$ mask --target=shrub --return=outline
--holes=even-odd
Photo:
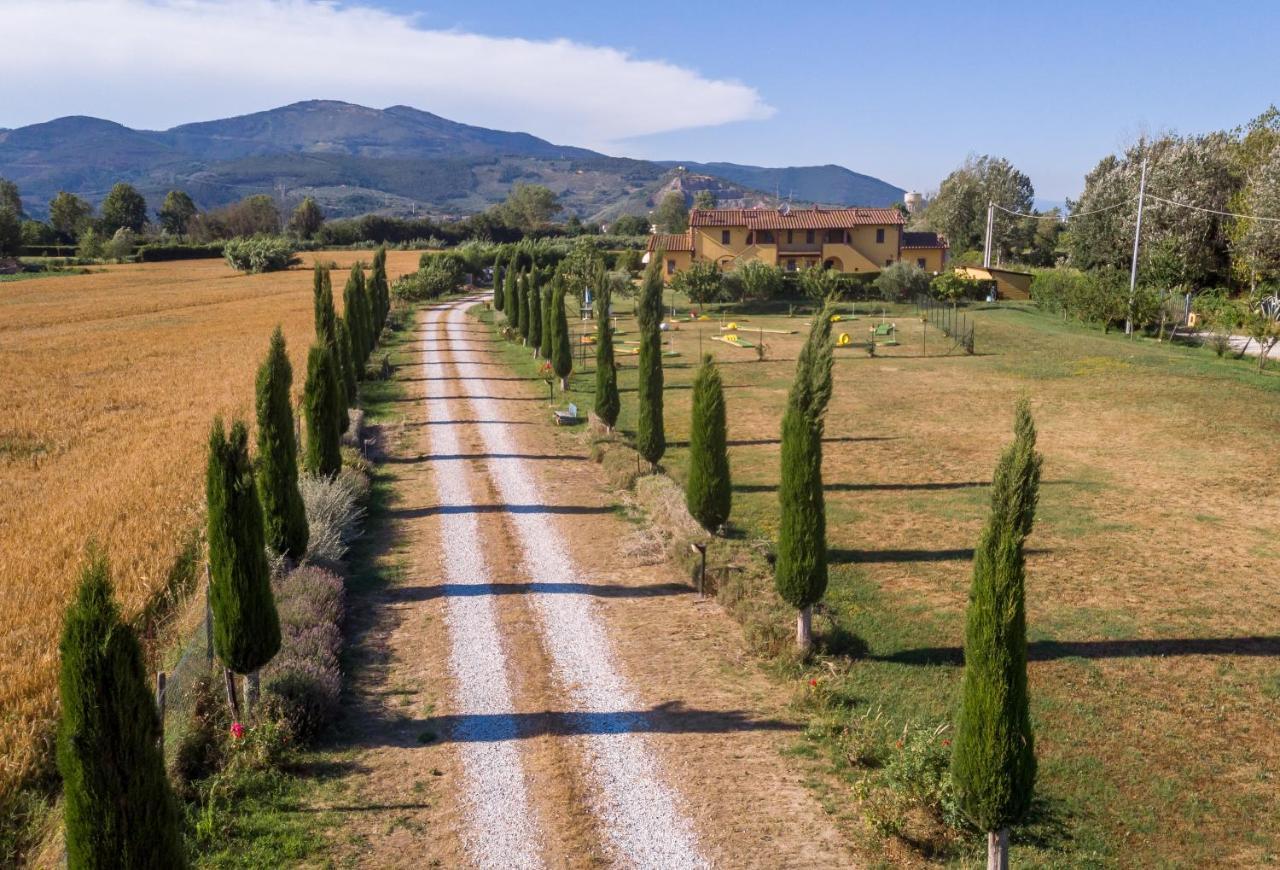
[[[136,252],[137,259],[142,262],[155,262],[194,259],[210,259],[224,257],[224,244],[220,242],[205,244],[191,244],[172,242],[159,242],[141,245]]]
[[[350,541],[357,537],[364,510],[360,505],[368,484],[360,473],[344,469],[335,476],[308,474],[300,475],[299,486],[305,507],[309,528],[308,561],[338,562],[345,556]]]
[[[342,642],[339,626],[344,616],[345,592],[341,578],[329,571],[314,566],[304,566],[277,579],[273,587],[280,606],[283,636],[281,653],[264,672],[264,691],[265,707],[271,717],[287,727],[291,736],[303,742],[313,739],[333,717],[339,706],[341,685],[339,664]]]
[[[71,867],[185,867],[177,816],[159,750],[160,724],[142,661],[141,648],[131,627],[122,621],[113,597],[106,557],[95,551],[82,574],[76,597],[68,609],[63,628],[59,680],[62,709],[58,732],[57,761],[64,785],[67,864]]]
[[[930,288],[934,295],[943,300],[955,303],[962,299],[982,299],[986,293],[989,282],[985,282],[975,279],[969,278],[951,270],[947,270],[936,276],[930,281]]]
[[[464,274],[462,264],[449,254],[424,254],[420,261],[421,265],[416,273],[398,279],[392,289],[392,293],[398,298],[408,302],[428,301],[459,292],[463,288]]]
[[[133,230],[122,227],[115,231],[111,239],[106,242],[103,247],[103,256],[120,261],[126,260],[133,255],[136,244],[137,235]]]
[[[875,277],[873,284],[885,301],[909,301],[929,291],[931,280],[929,274],[915,264],[904,261],[898,261],[887,267]]]
[[[94,229],[87,229],[80,237],[76,249],[76,257],[84,259],[95,260],[101,258],[103,254],[103,241]]]
[[[749,260],[736,268],[731,274],[732,278],[726,285],[731,298],[742,301],[762,301],[772,299],[782,295],[785,287],[782,270],[758,260]]]
[[[290,240],[282,237],[262,235],[251,236],[231,239],[225,242],[223,254],[229,265],[239,271],[251,273],[257,273],[287,269],[290,264],[296,249]]]

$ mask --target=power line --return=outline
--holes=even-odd
[[[1163,203],[1201,212],[1222,216],[1274,223],[1280,223],[1280,218],[1228,212],[1175,201],[1163,198],[1154,194],[1146,193],[1148,197]]]
[[[1122,201],[1113,205],[1082,212],[1075,212],[1065,215],[1043,214],[1026,213],[1006,208],[996,203],[991,203],[994,207],[1011,215],[1040,219],[1056,219],[1063,222],[1075,218],[1112,210],[1127,205],[1129,201]]]

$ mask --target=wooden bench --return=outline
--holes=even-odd
[[[569,403],[567,410],[554,410],[553,414],[556,425],[573,425],[581,422],[577,406],[573,403]]]

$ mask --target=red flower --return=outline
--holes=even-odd
[[[904,745],[902,740],[898,740],[895,744],[896,748],[901,749]]]
[[[816,678],[811,678],[809,682],[809,686],[817,688],[818,682]]]
[[[951,744],[951,740],[949,739],[944,739],[941,744],[945,747],[949,747]]]
[[[232,724],[230,728],[231,736],[235,739],[240,739],[244,736],[245,730],[243,725],[237,721]]]

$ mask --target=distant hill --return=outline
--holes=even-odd
[[[526,133],[493,130],[455,122],[405,105],[376,109],[335,101],[309,101],[237,117],[182,125],[165,131],[135,130],[107,120],[77,116],[0,132],[0,175],[19,184],[28,213],[42,215],[58,190],[69,190],[97,204],[117,180],[131,182],[142,192],[154,212],[169,189],[185,189],[202,208],[218,207],[255,193],[282,194],[287,204],[313,195],[331,217],[366,213],[460,215],[476,212],[502,200],[515,181],[543,184],[558,193],[568,212],[586,219],[610,219],[624,213],[646,214],[668,190],[682,190],[690,201],[697,190],[711,188],[723,204],[774,204],[774,189],[799,200],[837,204],[883,205],[901,199],[901,189],[836,166],[773,169],[726,164],[682,164],[688,171],[677,171],[674,164],[612,157],[586,149],[555,144]]]
[[[905,190],[874,177],[854,172],[841,166],[830,164],[822,166],[771,168],[720,162],[702,163],[663,161],[663,165],[671,167],[682,166],[690,171],[722,178],[746,187],[776,195],[784,200],[791,196],[795,201],[833,205],[889,206],[903,201]]]

